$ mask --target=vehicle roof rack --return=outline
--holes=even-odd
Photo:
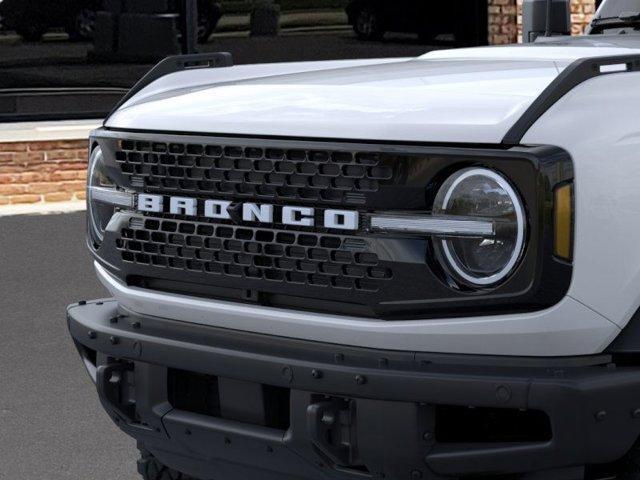
[[[563,97],[577,86],[593,78],[606,75],[640,71],[640,55],[625,55],[596,58],[579,59],[570,64],[540,95],[530,106],[506,134],[502,143],[509,146],[519,145],[525,135],[541,116]]]
[[[105,122],[123,105],[136,94],[147,86],[160,78],[169,74],[192,69],[209,68],[220,68],[233,66],[233,58],[230,52],[212,52],[209,53],[168,56],[157,64],[139,80],[117,104],[105,118]]]

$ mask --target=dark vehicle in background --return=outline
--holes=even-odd
[[[27,42],[36,42],[41,40],[44,34],[52,30],[63,30],[68,34],[71,40],[78,41],[92,40],[96,17],[96,13],[104,8],[103,0],[63,0],[54,2],[47,0],[5,0],[0,2],[0,30],[13,30]],[[200,42],[205,42],[215,29],[222,15],[219,3],[209,0],[198,0],[198,37]],[[171,10],[180,11],[181,0],[174,0]]]
[[[487,37],[487,0],[454,0],[445,2],[433,0],[351,0],[346,8],[349,23],[361,40],[381,40],[387,32],[408,33],[417,34],[421,41],[432,41],[444,35],[452,36],[457,46],[479,45],[487,42],[478,42],[478,38]]]
[[[42,0],[4,0],[0,5],[0,16],[5,30],[13,30],[26,41],[39,41],[45,33],[53,29],[62,29],[74,40],[90,38],[95,20],[95,12],[101,8],[102,0],[65,0],[53,2]]]

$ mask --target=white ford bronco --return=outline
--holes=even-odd
[[[418,58],[233,66],[228,53],[170,57],[151,70],[91,136],[88,190],[88,241],[98,276],[114,298],[81,302],[68,308],[69,329],[110,418],[141,447],[139,470],[145,479],[259,480],[270,479],[569,479],[640,478],[640,194],[640,0],[608,0],[601,6],[588,36],[543,38],[527,45],[436,51]]]

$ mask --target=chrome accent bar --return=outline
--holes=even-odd
[[[372,214],[370,217],[370,226],[372,231],[384,232],[384,231],[431,235],[438,236],[458,236],[481,237],[495,236],[495,225],[494,221],[485,219],[477,219],[466,217],[445,216],[402,214],[393,215],[391,214]]]
[[[98,187],[89,187],[91,200],[123,207],[134,208],[134,194],[116,190],[112,188]]]

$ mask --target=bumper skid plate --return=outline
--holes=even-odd
[[[68,325],[84,364],[96,385],[101,402],[116,424],[168,466],[202,479],[326,479],[333,478],[440,479],[502,473],[556,472],[563,476],[543,478],[580,478],[584,465],[614,462],[630,450],[640,433],[640,368],[615,366],[607,356],[544,359],[439,355],[366,349],[246,333],[136,315],[120,309],[114,300],[83,302],[68,308]]]

